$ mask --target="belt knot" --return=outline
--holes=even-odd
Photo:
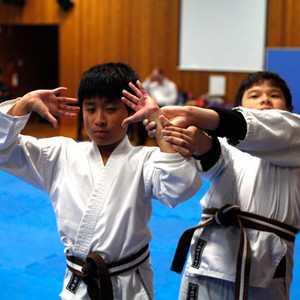
[[[98,272],[97,274],[98,268],[96,263],[93,259],[93,258],[88,256],[85,263],[82,267],[82,273],[84,273],[84,277],[85,277],[89,279],[93,279],[94,277],[98,277]]]
[[[220,225],[227,226],[233,225],[234,226],[238,226],[238,215],[240,211],[240,207],[236,205],[227,205],[229,204],[225,205],[219,209],[217,211],[214,215],[214,219],[216,223]]]

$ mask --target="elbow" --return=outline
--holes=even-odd
[[[175,208],[177,205],[190,199],[195,196],[201,187],[202,185],[202,181],[199,173],[197,172],[194,177],[193,180],[187,181],[178,181],[171,186],[170,186],[162,193],[162,197],[163,201],[167,206],[171,208]]]

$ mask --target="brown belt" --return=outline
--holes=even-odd
[[[147,245],[140,250],[140,251],[133,255],[117,261],[115,262],[106,263],[100,255],[96,253],[92,253],[88,254],[85,261],[77,257],[73,256],[67,256],[67,265],[70,271],[71,271],[86,283],[89,296],[90,296],[91,300],[113,300],[113,290],[112,286],[111,277],[135,268],[144,262],[150,255],[149,245]],[[100,289],[95,279],[95,278],[99,279]]]
[[[271,232],[286,240],[294,242],[298,229],[284,223],[266,218],[259,215],[246,212],[240,210],[239,206],[235,205],[226,205],[221,208],[208,208],[203,210],[201,223],[199,225],[185,231],[180,238],[172,264],[171,270],[181,274],[188,253],[192,237],[196,229],[209,225],[214,224],[226,226],[237,226],[240,230],[240,241],[237,260],[235,287],[235,300],[240,299],[246,300],[248,296],[249,278],[251,262],[251,250],[249,241],[245,231],[244,227]]]

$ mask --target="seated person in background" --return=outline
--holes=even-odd
[[[143,83],[143,85],[147,92],[151,97],[155,99],[159,107],[162,107],[168,105],[176,105],[178,97],[177,87],[175,83],[167,78],[164,74],[163,69],[159,68],[154,68],[150,75],[146,79]],[[137,124],[138,128],[138,140],[136,145],[144,145],[147,137],[147,133],[142,123],[140,122]]]
[[[178,97],[177,88],[176,84],[172,81],[165,77],[163,69],[159,68],[155,68],[143,83],[143,85],[146,90],[151,97],[155,99],[158,105],[158,106],[162,107],[168,105],[175,105]]]
[[[92,141],[78,143],[69,138],[61,137],[38,139],[20,134],[29,118],[31,112],[35,111],[57,127],[58,123],[53,114],[65,117],[76,117],[80,107],[67,105],[77,103],[77,99],[62,97],[56,94],[66,91],[66,88],[33,91],[18,99],[4,102],[0,106],[0,168],[19,177],[38,188],[47,192],[56,214],[58,230],[67,256],[67,269],[61,295],[62,299],[81,299],[130,300],[135,299],[148,300],[154,298],[153,275],[148,243],[153,239],[148,224],[151,217],[153,197],[169,207],[173,207],[193,196],[202,184],[193,159],[185,158],[174,151],[169,143],[164,141],[160,133],[156,136],[159,147],[132,147],[126,134],[128,126],[122,126],[122,121],[133,113],[121,100],[122,94],[127,90],[131,91],[128,84],[137,81],[137,75],[131,67],[121,63],[109,63],[92,67],[84,73],[79,85],[78,92],[79,105],[82,110],[83,122],[86,131]],[[137,107],[145,112],[145,117],[156,120],[162,111],[149,96],[148,98],[139,81],[140,90],[131,85],[132,89],[139,95],[144,97]]]

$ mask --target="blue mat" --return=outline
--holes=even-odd
[[[65,270],[65,260],[63,252],[63,247],[59,239],[56,227],[54,213],[50,202],[45,193],[34,188],[12,176],[0,171],[0,203],[1,207],[0,220],[0,252],[0,300],[29,300],[59,299],[58,294],[60,293]],[[197,224],[200,220],[201,212],[199,205],[199,200],[209,187],[205,182],[203,187],[195,197],[173,209],[169,209],[157,201],[153,201],[153,216],[150,224],[153,234],[153,240],[150,245],[153,268],[155,272],[155,288],[156,300],[172,300],[177,299],[181,279],[181,275],[169,271],[173,256],[179,237],[184,230]],[[299,283],[300,265],[300,244],[296,241],[295,257],[294,280],[292,287],[291,300],[299,299],[300,295]]]

